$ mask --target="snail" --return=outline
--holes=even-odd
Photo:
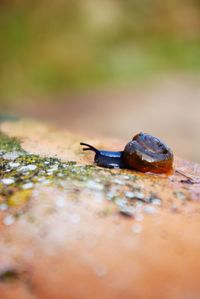
[[[85,146],[83,149],[85,151],[89,150],[95,152],[94,162],[99,166],[109,168],[114,168],[131,169],[143,172],[165,173],[171,170],[173,165],[173,153],[171,149],[164,143],[159,139],[155,137],[145,133],[139,133],[126,145],[123,151],[111,151],[99,150],[92,146],[86,143],[80,143],[80,145]]]

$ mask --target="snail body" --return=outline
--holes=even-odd
[[[117,152],[109,151],[99,150],[90,145],[83,143],[80,144],[86,146],[83,150],[90,150],[95,152],[94,160],[97,165],[103,167],[110,168],[114,168],[131,169],[139,171],[144,172],[165,173],[171,170],[173,165],[173,154],[171,149],[164,143],[159,139],[155,137],[145,133],[139,133],[126,145],[123,151],[115,151]]]

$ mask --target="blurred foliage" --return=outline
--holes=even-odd
[[[0,97],[5,98],[21,96],[37,93],[47,93],[71,89],[79,89],[108,84],[127,84],[164,71],[200,71],[200,0],[195,0],[111,0],[56,0],[52,1],[44,0],[22,0],[4,1],[0,0]]]

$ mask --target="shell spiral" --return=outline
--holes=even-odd
[[[126,167],[130,169],[134,169],[143,172],[166,173],[172,169],[173,161],[173,154],[171,149],[167,145],[157,138],[145,133],[139,133],[126,145],[123,154],[123,161]]]

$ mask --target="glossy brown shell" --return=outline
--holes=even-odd
[[[132,141],[128,143],[125,147],[123,154],[123,161],[127,168],[134,169],[143,172],[165,173],[171,170],[173,165],[173,154],[171,150],[167,145],[157,138],[145,133],[140,133],[135,136]]]

